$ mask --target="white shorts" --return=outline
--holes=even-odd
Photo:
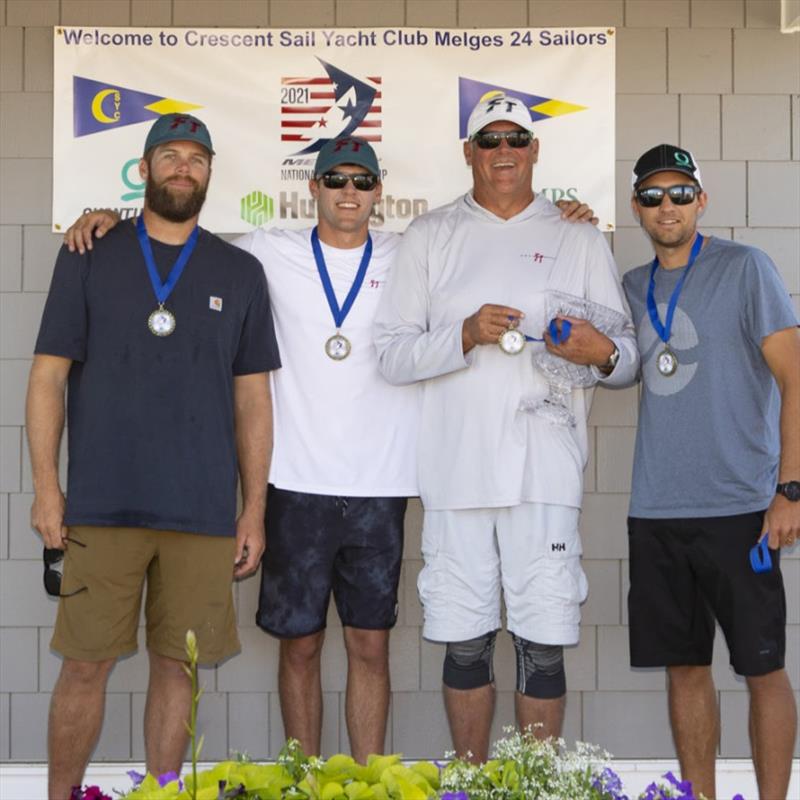
[[[426,511],[422,535],[422,552],[425,563],[418,580],[418,589],[424,612],[423,636],[431,641],[462,642],[501,628],[501,587],[506,606],[508,630],[522,638],[542,644],[574,645],[579,640],[580,604],[587,598],[588,584],[580,564],[582,549],[578,530],[579,508],[536,503],[525,503],[512,507],[480,509]]]

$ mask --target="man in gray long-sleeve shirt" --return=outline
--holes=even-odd
[[[528,110],[515,98],[497,95],[477,105],[470,117],[464,155],[473,172],[473,192],[414,221],[406,232],[376,320],[376,341],[382,373],[393,383],[425,382],[419,453],[420,490],[426,511],[422,542],[425,565],[419,579],[426,638],[447,643],[443,677],[448,716],[457,754],[485,760],[494,702],[492,659],[496,632],[500,627],[501,586],[517,656],[517,721],[523,727],[540,722],[542,736],[560,735],[566,690],[562,647],[578,641],[579,607],[588,590],[580,564],[581,545],[578,530],[583,470],[587,456],[586,421],[592,392],[574,389],[569,400],[576,427],[554,425],[520,409],[522,400],[547,395],[547,381],[531,364],[529,348],[519,354],[520,337],[508,330],[539,337],[545,325],[545,292],[558,289],[628,314],[614,262],[602,235],[593,227],[564,224],[555,208],[530,188],[538,151]],[[594,366],[601,381],[617,386],[631,381],[639,363],[630,323],[621,336],[611,340],[584,320],[573,319],[570,337],[558,344],[546,333],[546,348],[574,363]]]

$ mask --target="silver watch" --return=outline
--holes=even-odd
[[[614,348],[607,362],[598,368],[610,374],[615,368],[620,356],[620,352],[618,347],[614,344]]]

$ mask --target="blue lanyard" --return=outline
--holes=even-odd
[[[647,309],[653,327],[663,342],[668,343],[670,338],[674,314],[681,291],[688,275],[702,247],[703,241],[703,236],[697,232],[695,241],[692,247],[689,260],[684,272],[674,289],[669,300],[665,322],[663,326],[659,317],[654,295],[655,291],[655,273],[659,265],[657,255],[653,261],[651,266],[647,296]]]
[[[354,302],[363,283],[372,254],[372,241],[371,236],[367,234],[367,242],[357,272],[350,290],[340,309],[326,265],[319,239],[317,225],[311,232],[311,244],[319,274],[334,321],[337,330],[340,329]]]
[[[197,243],[199,232],[199,227],[195,226],[181,251],[166,280],[162,283],[155,261],[142,214],[137,217],[137,234],[153,289],[159,304],[163,306],[177,283]]]
[[[570,335],[572,323],[568,319],[563,319],[560,331],[557,325],[557,320],[554,318],[549,322],[548,331],[554,344],[558,345],[567,341]],[[538,338],[523,334],[526,341],[544,342],[545,338]],[[509,322],[513,322],[514,317],[509,316]]]

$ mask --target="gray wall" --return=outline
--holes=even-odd
[[[711,201],[703,229],[715,235],[755,244],[772,254],[797,302],[800,281],[800,36],[779,34],[779,0],[298,0],[0,0],[0,258],[0,379],[2,383],[0,483],[0,760],[44,760],[47,705],[60,661],[47,649],[56,608],[41,589],[40,541],[28,527],[31,481],[23,429],[23,400],[31,352],[59,238],[50,233],[52,94],[52,29],[53,25],[164,26],[472,26],[617,26],[617,217],[620,228],[611,238],[620,269],[645,261],[650,251],[627,209],[631,163],[642,150],[665,139],[693,149],[701,164]],[[671,757],[662,671],[631,671],[627,665],[625,520],[636,417],[636,390],[612,393],[600,389],[591,415],[592,448],[582,526],[591,596],[584,609],[581,645],[568,653],[569,698],[566,728],[567,735],[599,743],[620,757]],[[204,675],[207,691],[201,704],[206,758],[223,757],[232,748],[259,757],[275,756],[283,740],[276,690],[276,643],[253,625],[257,583],[252,579],[236,587],[243,654]],[[440,754],[450,746],[440,695],[441,648],[422,641],[415,581],[419,568],[420,508],[415,503],[409,515],[399,624],[392,638],[393,702],[388,747],[412,757]],[[141,721],[146,680],[146,658],[140,654],[119,664],[111,678],[105,726],[95,759],[143,759]],[[345,662],[338,622],[332,617],[324,656],[325,752],[347,748],[343,717]],[[747,695],[728,669],[724,644],[719,645],[715,662],[723,723],[722,756],[747,756]],[[789,601],[789,664],[795,688],[800,683],[800,554],[797,547],[783,562]],[[498,646],[498,729],[513,717],[513,657],[505,635]]]

